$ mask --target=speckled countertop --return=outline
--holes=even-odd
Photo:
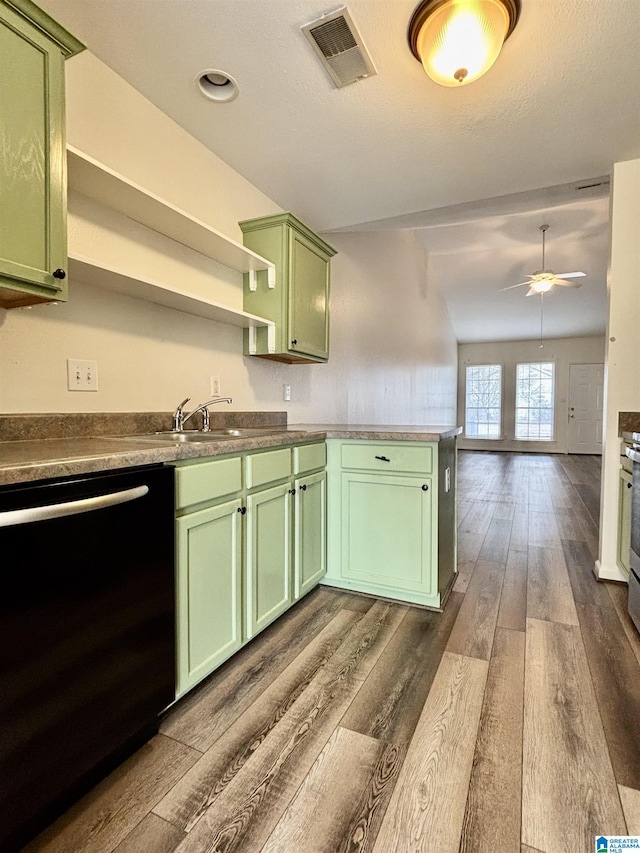
[[[420,425],[377,425],[355,424],[304,424],[302,425],[289,425],[286,429],[291,430],[301,429],[307,431],[316,431],[325,433],[327,438],[351,439],[385,441],[393,440],[402,441],[438,441],[457,436],[462,432],[462,427],[450,426]]]
[[[5,485],[87,473],[211,456],[306,442],[328,438],[417,441],[438,441],[459,434],[460,428],[448,426],[320,425],[301,425],[269,424],[269,433],[247,437],[222,438],[205,442],[180,444],[163,441],[142,440],[134,436],[82,436],[0,441],[0,485]]]

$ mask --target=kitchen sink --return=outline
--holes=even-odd
[[[140,434],[126,437],[131,440],[152,441],[161,441],[173,443],[195,443],[228,439],[256,437],[285,431],[283,427],[257,428],[226,428],[213,430],[206,432],[196,430],[180,431],[164,431],[148,434]]]

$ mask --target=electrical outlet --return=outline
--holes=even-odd
[[[220,377],[216,376],[210,376],[210,388],[212,397],[221,396],[221,386]]]
[[[73,391],[98,391],[98,373],[97,362],[93,360],[67,359],[67,368],[68,390]]]
[[[289,384],[284,384],[283,387],[283,400],[286,401],[291,401],[291,385]]]

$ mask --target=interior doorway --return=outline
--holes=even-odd
[[[602,454],[603,420],[604,364],[570,364],[569,392],[568,454]]]

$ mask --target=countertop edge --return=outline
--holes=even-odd
[[[285,445],[292,445],[332,439],[388,441],[440,441],[460,434],[461,427],[439,426],[311,425],[296,424],[262,436],[246,437],[191,444],[170,444],[137,439],[133,436],[109,436],[0,442],[0,487],[63,477],[231,454]],[[10,458],[3,459],[3,449]]]

